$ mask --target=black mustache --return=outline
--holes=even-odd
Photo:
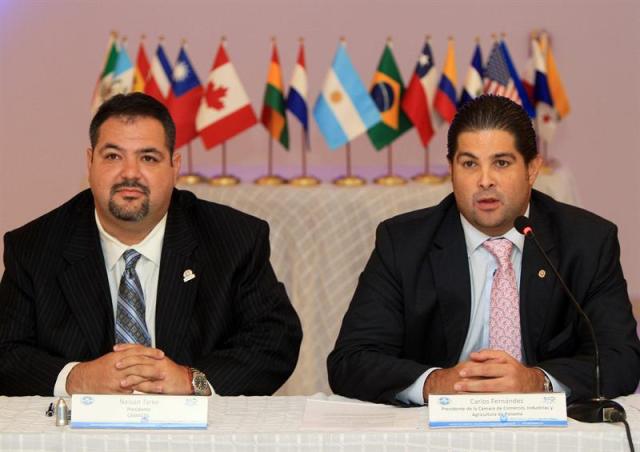
[[[113,185],[111,189],[111,195],[115,194],[119,190],[123,188],[137,188],[141,190],[145,195],[149,195],[149,189],[138,181],[126,179],[123,182]]]

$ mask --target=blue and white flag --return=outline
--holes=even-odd
[[[483,93],[483,78],[484,72],[482,64],[482,55],[479,43],[477,43],[473,54],[470,66],[468,70],[462,91],[458,106],[459,108],[467,102],[477,97]]]
[[[315,103],[313,113],[318,126],[330,149],[334,150],[344,145],[365,132],[371,127],[381,121],[380,113],[352,64],[346,50],[345,45],[342,41],[338,47],[332,66],[327,75],[322,90]]]

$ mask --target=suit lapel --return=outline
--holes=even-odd
[[[198,244],[192,227],[187,220],[185,211],[186,207],[179,202],[180,195],[175,190],[167,220],[161,258],[157,296],[156,319],[156,346],[164,351],[169,356],[182,356],[184,351],[180,350],[181,340],[186,337],[190,326],[190,321],[200,279],[205,275],[200,275],[200,269],[194,255],[194,250]],[[189,269],[195,277],[191,279],[187,278]]]
[[[91,195],[87,191],[87,196],[78,208],[78,221],[63,255],[69,265],[58,276],[62,291],[85,336],[92,354],[96,356],[103,354],[106,347],[114,343],[114,327],[113,310],[103,254],[100,244],[98,231],[95,222],[93,204],[90,199]]]
[[[437,298],[444,323],[444,330],[447,343],[447,355],[450,365],[455,364],[460,356],[469,325],[471,304],[470,300],[471,288],[466,245],[458,211],[455,207],[450,207],[434,240],[434,248],[430,253],[429,257],[432,267]]]
[[[522,338],[526,362],[531,363],[535,355],[535,346],[538,342],[546,322],[546,316],[549,311],[548,304],[553,303],[552,295],[556,279],[551,270],[538,249],[532,239],[526,239],[523,251],[521,274],[520,301]],[[536,233],[536,237],[554,265],[558,267],[558,255],[550,224],[547,216],[539,207],[535,201],[535,197],[532,197],[530,212],[530,221]]]

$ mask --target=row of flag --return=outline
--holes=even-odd
[[[391,39],[387,41],[375,73],[367,90],[348,55],[345,41],[341,40],[312,112],[317,125],[329,148],[337,149],[366,132],[377,150],[390,144],[414,126],[425,149],[440,126],[451,122],[457,111],[464,103],[484,93],[506,96],[523,106],[536,125],[540,138],[547,143],[551,140],[558,122],[570,112],[569,103],[545,32],[531,36],[531,55],[523,75],[519,76],[504,39],[494,40],[487,62],[483,64],[481,47],[477,41],[461,92],[458,97],[454,39],[449,37],[444,64],[439,75],[433,56],[430,40],[426,39],[409,83],[405,86],[393,53]],[[184,146],[199,136],[207,150],[223,143],[258,123],[249,98],[228,55],[223,37],[206,80],[201,83],[188,56],[184,41],[174,65],[169,62],[161,39],[152,58],[148,58],[142,41],[134,64],[128,55],[124,41],[119,41],[115,33],[110,36],[103,69],[96,84],[92,102],[94,113],[102,102],[117,93],[146,92],[167,106],[177,126],[176,147]],[[278,51],[274,39],[260,118],[272,139],[277,140],[286,149],[290,148],[287,110],[299,121],[305,134],[305,144],[308,149],[309,125],[308,87],[304,44],[301,39],[297,58],[286,97]]]

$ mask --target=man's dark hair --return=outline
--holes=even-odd
[[[158,120],[163,126],[165,133],[165,140],[171,159],[173,155],[175,145],[176,129],[175,124],[169,112],[165,106],[153,97],[142,93],[132,93],[130,94],[119,94],[114,96],[103,103],[94,116],[90,124],[89,133],[91,147],[95,148],[98,140],[100,127],[106,120],[112,117],[134,118],[139,117],[149,117]]]
[[[508,132],[514,137],[515,147],[523,157],[526,164],[535,158],[538,153],[536,143],[536,137],[532,123],[525,110],[519,105],[505,97],[493,95],[483,95],[466,103],[458,112],[454,118],[448,132],[447,153],[447,159],[452,162],[457,148],[459,135],[464,132],[476,132],[484,130],[500,130]]]

